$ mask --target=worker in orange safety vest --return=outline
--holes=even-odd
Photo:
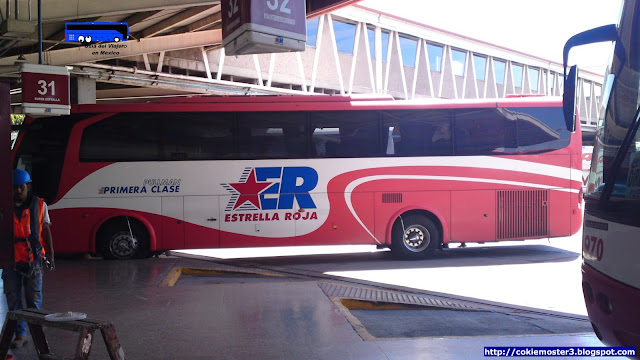
[[[13,268],[5,268],[2,272],[3,285],[9,310],[19,310],[23,308],[22,300],[23,290],[27,308],[33,308],[40,309],[42,304],[42,286],[43,264],[51,270],[55,268],[54,254],[50,229],[50,221],[46,203],[41,199],[30,193],[31,185],[31,178],[25,170],[15,169],[13,175],[14,223],[14,250],[15,264]],[[11,344],[11,349],[19,348],[27,344],[27,333],[26,322],[19,320],[15,333],[15,338]]]

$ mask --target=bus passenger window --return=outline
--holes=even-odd
[[[233,151],[232,115],[228,113],[220,113],[213,117],[207,113],[175,113],[168,117],[163,119],[163,158],[171,161],[186,160],[209,160],[228,159]]]
[[[312,135],[312,157],[369,157],[382,156],[379,134],[379,113],[374,111],[327,111],[311,113]]]
[[[329,148],[332,152],[336,145],[340,143],[339,128],[315,128],[312,135],[312,141],[313,145],[312,150],[314,157],[326,157],[330,156],[327,150],[327,146],[330,142]]]
[[[507,118],[497,109],[462,109],[456,111],[454,126],[455,150],[455,155],[481,155],[509,153],[515,153],[517,150],[517,138],[515,122]]]
[[[90,125],[84,129],[80,148],[80,162],[132,161],[156,161],[161,160],[161,132],[160,113],[119,113],[108,118]]]
[[[433,109],[425,109],[421,110],[407,110],[385,111],[383,114],[383,130],[391,131],[385,140],[386,155],[397,156],[448,156],[452,155],[452,138],[449,130],[450,114],[449,110]]]
[[[307,154],[307,143],[305,119],[305,112],[238,112],[239,131],[238,148],[238,158],[243,159],[286,158],[305,158]]]

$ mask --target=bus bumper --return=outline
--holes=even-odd
[[[602,342],[609,346],[627,346],[640,347],[640,312],[638,308],[640,301],[640,290],[615,280],[603,274],[587,264],[582,263],[582,287],[589,318],[595,333]]]

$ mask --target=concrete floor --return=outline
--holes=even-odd
[[[127,359],[483,359],[485,346],[603,346],[593,333],[556,335],[425,337],[414,338],[364,339],[354,327],[354,323],[321,288],[316,280],[292,277],[270,278],[266,281],[208,281],[178,280],[175,286],[165,286],[175,267],[192,267],[224,270],[227,265],[172,256],[136,261],[114,261],[59,259],[56,271],[44,273],[44,309],[60,312],[69,311],[86,313],[90,318],[107,320],[113,323]],[[45,327],[45,331],[52,353],[72,357],[77,341],[77,334]],[[90,359],[107,359],[108,355],[101,336],[94,338]],[[35,350],[31,341],[25,347],[11,352],[15,359],[35,359]],[[6,304],[2,296],[0,319],[4,322]]]

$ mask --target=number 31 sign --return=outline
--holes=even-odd
[[[68,115],[70,112],[70,96],[69,73],[66,67],[44,65],[24,64],[21,71],[23,112],[28,115],[37,116]]]

